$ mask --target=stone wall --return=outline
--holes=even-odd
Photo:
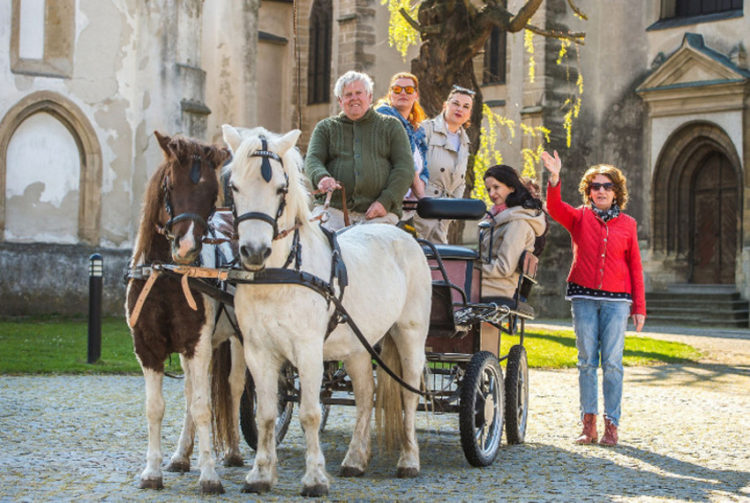
[[[124,316],[125,285],[123,280],[131,251],[95,247],[84,245],[74,245],[0,242],[0,269],[2,273],[0,284],[0,315],[5,316],[53,314],[78,315],[89,313],[89,257],[96,252],[102,255],[104,268],[103,282],[102,313],[107,316]]]

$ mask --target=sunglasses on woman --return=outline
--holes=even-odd
[[[461,86],[455,85],[452,86],[452,91],[459,93],[468,95],[473,97],[475,95],[475,91],[472,90]]]
[[[411,95],[412,94],[416,91],[415,87],[411,86],[403,86],[395,85],[391,87],[391,89],[395,94],[399,94],[403,91],[405,91],[407,95]]]
[[[606,191],[613,191],[614,189],[614,183],[610,182],[600,183],[594,182],[589,185],[590,190],[594,191],[598,191],[603,188]]]

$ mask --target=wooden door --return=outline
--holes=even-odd
[[[692,282],[703,284],[734,284],[738,231],[737,225],[739,215],[737,178],[727,158],[719,153],[711,153],[704,159],[695,176],[692,193],[693,198],[692,211]]]

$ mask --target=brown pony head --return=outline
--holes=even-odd
[[[156,245],[160,233],[170,241],[169,254],[173,261],[180,264],[190,264],[196,260],[201,251],[202,239],[208,229],[207,221],[214,210],[219,191],[218,172],[230,155],[229,150],[182,137],[170,137],[155,131],[155,135],[164,155],[164,160],[150,179],[145,196],[143,214],[134,258],[137,262],[142,254],[143,261],[166,260],[170,257],[160,257]]]

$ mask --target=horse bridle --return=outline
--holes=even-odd
[[[278,220],[282,215],[286,205],[286,194],[288,193],[289,183],[288,175],[284,171],[285,182],[284,186],[278,191],[281,193],[281,200],[275,218],[266,213],[258,212],[246,212],[238,216],[234,202],[232,204],[232,212],[234,219],[234,227],[235,235],[238,235],[238,225],[242,222],[248,220],[259,220],[267,223],[273,227],[273,240],[280,236],[278,225]],[[266,182],[270,182],[272,175],[271,165],[269,159],[275,160],[283,166],[283,161],[278,154],[269,150],[266,138],[261,136],[261,149],[248,154],[248,157],[262,157],[261,171],[261,175]]]
[[[164,196],[165,209],[170,219],[158,230],[170,240],[175,239],[172,230],[173,225],[184,220],[189,220],[202,225],[204,230],[204,236],[209,228],[205,219],[201,216],[195,213],[189,213],[187,212],[174,216],[174,210],[171,203],[169,184],[169,176],[165,175],[162,185],[162,189]],[[200,180],[200,172],[202,161],[200,155],[194,154],[190,175],[191,181],[196,185]],[[214,207],[211,208],[210,214],[214,213]]]

